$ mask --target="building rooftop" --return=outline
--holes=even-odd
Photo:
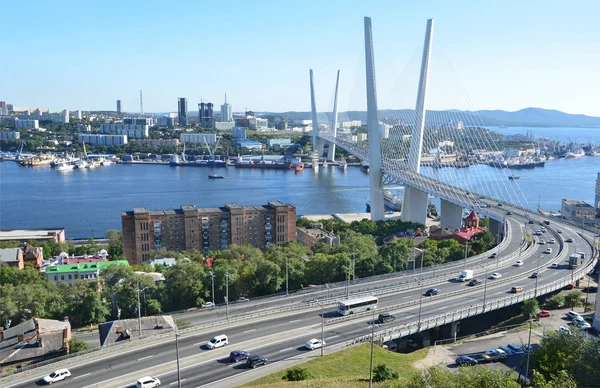
[[[108,261],[91,263],[77,264],[68,264],[52,266],[46,268],[46,274],[55,274],[76,273],[89,272],[101,270],[105,270],[109,265],[117,264],[129,266],[128,260],[118,260],[116,261]]]
[[[573,200],[563,199],[563,202],[568,205],[578,207],[594,208],[592,206],[585,201],[581,200]]]
[[[8,248],[4,249],[0,249],[0,261],[6,262],[7,263],[14,262],[18,262],[19,260],[19,256],[20,248]]]
[[[60,228],[55,229],[41,230],[26,229],[10,230],[0,230],[0,241],[9,241],[16,240],[14,241],[29,240],[39,240],[55,238],[53,237],[58,234],[64,233],[64,229]]]

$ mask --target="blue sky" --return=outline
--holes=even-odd
[[[234,111],[267,111],[310,110],[308,71],[315,69],[318,111],[331,110],[336,69],[342,69],[340,110],[365,110],[363,27],[363,16],[372,17],[379,105],[380,109],[414,107],[418,74],[426,20],[434,17],[435,25],[428,105],[429,109],[493,109],[516,110],[531,106],[599,116],[600,66],[600,0],[565,1],[399,1],[275,0],[183,1],[25,1],[0,1],[0,99],[18,105],[48,107],[52,109],[115,110],[115,100],[122,99],[126,111],[139,111],[139,90],[143,88],[145,111],[177,111],[177,97],[187,97],[189,109],[194,109],[201,99],[220,105],[226,92]]]

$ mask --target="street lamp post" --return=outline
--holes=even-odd
[[[369,388],[372,388],[373,384],[373,369],[374,349],[374,341],[375,321],[375,312],[373,309],[372,322],[371,345],[370,364],[370,366]]]
[[[324,348],[325,344],[324,339],[324,301],[318,301],[317,299],[317,304],[318,302],[321,306],[321,318],[322,316],[321,323],[321,356],[325,355],[324,354]]]
[[[228,310],[229,302],[229,295],[228,291],[229,283],[229,279],[230,275],[227,273],[225,274],[226,280],[226,295],[225,299],[226,307],[226,317],[228,321],[229,319],[229,308]]]
[[[468,251],[468,240],[465,244],[465,252],[463,266],[463,270],[465,270],[466,266]]]
[[[214,284],[214,280],[216,276],[212,271],[210,271],[211,281],[212,299],[212,303],[214,309],[215,306],[215,299]]]
[[[484,289],[483,303],[484,313],[485,311],[486,301],[487,285],[488,275],[488,271],[487,266],[479,265],[485,270]]]
[[[288,257],[286,257],[286,296],[290,295],[289,294],[289,266]]]
[[[536,273],[534,293],[534,297],[537,297],[537,291],[538,283],[538,279],[541,273],[539,272],[541,253],[542,252],[538,250],[538,256]]]
[[[533,319],[530,315],[529,324],[529,334],[527,350],[526,366],[524,380],[527,381],[529,372],[529,365],[531,350],[531,342],[532,324]],[[520,372],[519,376],[519,380],[520,380],[521,374]]]
[[[416,278],[414,279],[419,282],[420,290],[419,311],[418,316],[418,326],[420,329],[421,323],[422,304],[422,299],[423,295],[422,288],[423,283],[421,278],[421,281],[420,281]]]
[[[181,334],[177,331],[175,334],[176,344],[176,349],[177,369],[177,387],[180,388],[181,388],[181,384],[180,365],[179,352],[178,339],[180,335]]]
[[[141,337],[142,333],[141,314],[140,291],[141,292],[145,290],[150,287],[145,287],[144,289],[140,289],[139,280],[137,283],[137,299],[138,319],[138,324],[139,334]],[[145,299],[145,294],[144,297]]]

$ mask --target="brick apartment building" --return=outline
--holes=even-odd
[[[296,210],[294,206],[275,201],[262,206],[242,206],[235,204],[227,204],[223,207],[213,208],[197,208],[193,206],[182,206],[178,209],[170,210],[150,210],[143,208],[136,208],[132,211],[122,212],[123,249],[125,257],[132,265],[151,260],[151,252],[157,249],[164,248],[175,251],[196,249],[206,254],[212,250],[226,250],[231,244],[240,245],[250,244],[261,249],[270,244],[281,245],[296,239]]]

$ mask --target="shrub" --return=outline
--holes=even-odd
[[[287,370],[285,375],[283,378],[288,380],[289,381],[301,381],[310,378],[310,375],[307,370],[308,369],[296,367],[291,369]]]
[[[374,368],[373,375],[373,381],[378,382],[380,382],[388,380],[393,380],[398,379],[399,376],[398,372],[395,371],[386,365],[382,364]]]
[[[69,351],[71,354],[91,349],[90,345],[79,338],[77,337],[72,337],[69,341]]]
[[[557,294],[548,299],[547,302],[548,308],[553,309],[559,309],[565,306],[565,296],[560,294]]]

